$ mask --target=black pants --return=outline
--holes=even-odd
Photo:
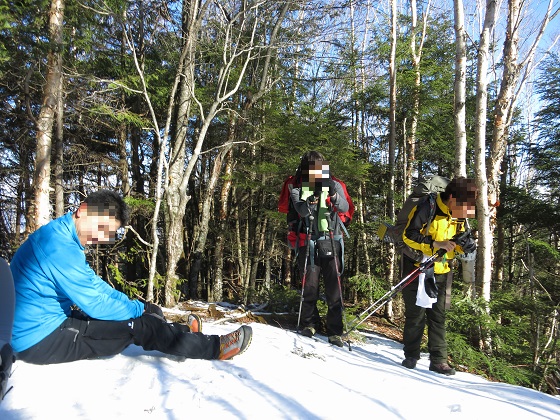
[[[79,312],[73,312],[71,317],[67,318],[57,329],[37,344],[22,352],[18,353],[18,358],[26,362],[36,364],[47,364],[62,363],[85,359],[92,359],[118,354],[131,344],[136,344],[146,350],[157,350],[167,354],[189,358],[204,359],[216,359],[219,354],[220,339],[217,335],[205,335],[201,333],[191,333],[188,326],[175,323],[169,323],[157,316],[145,314],[138,318],[122,321],[110,321],[91,319]]]
[[[420,347],[426,323],[428,328],[428,348],[430,355],[430,360],[436,363],[447,362],[447,350],[445,321],[446,317],[445,308],[446,288],[447,274],[435,275],[436,284],[438,289],[437,300],[430,309],[416,306],[416,298],[419,282],[417,278],[403,289],[402,293],[405,306],[405,323],[403,335],[404,351],[405,357],[412,357],[420,360]],[[407,275],[416,268],[413,261],[403,255],[403,277]]]
[[[314,266],[308,260],[307,273],[303,290],[303,298],[301,314],[302,325],[317,328],[320,322],[320,316],[316,304],[319,297],[320,286],[319,281],[321,273],[323,275],[326,296],[328,308],[326,322],[327,336],[343,334],[342,305],[338,280],[338,275],[334,258],[321,258],[315,255],[314,260]],[[298,256],[298,262],[300,274],[304,271],[305,260],[307,256],[305,252],[301,252]],[[338,263],[340,267],[340,258],[338,258]]]

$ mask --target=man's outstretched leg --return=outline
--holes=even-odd
[[[252,341],[252,330],[250,326],[243,325],[238,329],[228,334],[222,336],[214,335],[207,335],[191,332],[188,326],[176,323],[168,323],[153,315],[143,315],[142,317],[128,321],[132,324],[134,344],[138,345],[147,350],[157,350],[167,354],[190,358],[210,360],[214,359],[227,360],[245,351]]]
[[[109,321],[90,319],[75,312],[73,317],[69,318],[56,330],[40,342],[31,348],[19,353],[19,357],[28,363],[45,364],[64,363],[79,360],[111,356],[118,354],[131,344],[136,344],[146,350],[156,350],[166,354],[188,358],[226,360],[244,351],[250,343],[252,335],[251,327],[245,326],[231,333],[221,336],[191,332],[188,325],[167,322],[162,318],[149,314],[126,321]]]

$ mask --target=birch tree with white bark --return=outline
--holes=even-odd
[[[43,92],[43,102],[36,122],[37,134],[37,145],[35,161],[34,188],[34,228],[37,228],[49,222],[51,218],[50,194],[51,168],[51,158],[53,143],[53,135],[56,113],[61,111],[59,98],[62,93],[62,59],[63,37],[64,11],[65,5],[64,0],[51,0],[49,15],[49,49],[47,60],[47,73]],[[62,122],[61,117],[57,121]]]

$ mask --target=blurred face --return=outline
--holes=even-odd
[[[448,206],[454,218],[475,218],[477,189],[465,179],[458,179],[456,193],[451,195],[449,201]]]
[[[319,161],[317,162],[310,162],[309,167],[303,169],[302,175],[303,181],[303,185],[312,187],[317,184],[321,184],[322,180],[327,180],[330,176],[329,162],[323,161]]]
[[[75,221],[79,239],[82,245],[110,243],[115,241],[117,231],[121,225],[115,216],[116,212],[116,208],[104,207],[89,207],[83,202],[75,214]]]
[[[459,199],[451,195],[449,201],[448,206],[451,212],[451,215],[455,218],[474,218],[476,211],[476,198],[469,201],[463,202],[459,201]]]
[[[475,212],[476,208],[475,203],[460,203],[456,201],[452,196],[448,205],[450,210],[453,217],[456,218],[475,218]]]

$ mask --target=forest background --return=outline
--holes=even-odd
[[[386,1],[240,1],[4,0],[0,1],[0,253],[8,260],[32,231],[72,209],[90,192],[104,187],[122,192],[133,211],[132,221],[115,245],[88,248],[88,257],[97,273],[121,291],[170,307],[187,299],[267,304],[270,311],[297,312],[301,287],[293,267],[293,253],[286,244],[286,218],[276,210],[283,179],[294,173],[303,152],[317,149],[329,159],[333,174],[345,181],[357,208],[345,242],[344,298],[348,317],[362,310],[400,280],[395,248],[375,235],[380,222],[391,222],[418,177],[430,174],[475,177],[479,190],[476,220],[470,221],[478,240],[475,276],[468,276],[468,260],[459,263],[454,277],[453,304],[447,318],[451,360],[463,369],[553,394],[559,394],[560,214],[560,73],[558,1]],[[397,325],[403,320],[399,298],[385,306],[383,316]]]

